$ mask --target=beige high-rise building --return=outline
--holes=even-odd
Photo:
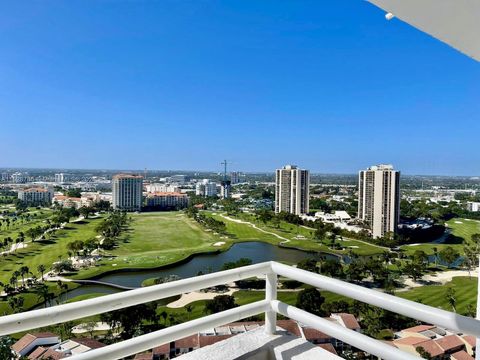
[[[367,223],[371,230],[373,238],[383,237],[386,233],[396,233],[400,215],[400,172],[394,170],[392,165],[378,165],[359,172],[359,187],[358,210],[358,217]]]
[[[304,214],[309,212],[309,191],[310,179],[308,170],[299,169],[294,165],[287,165],[280,169],[276,170],[275,213],[286,212],[298,215]]]
[[[112,177],[112,205],[114,209],[128,211],[140,211],[142,206],[143,182],[143,177],[138,175],[124,174],[119,174]]]

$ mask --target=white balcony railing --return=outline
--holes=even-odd
[[[382,342],[348,329],[317,316],[277,300],[277,277],[281,276],[292,279],[400,314],[460,332],[480,337],[480,321],[475,319],[417,303],[363,287],[309,272],[275,262],[267,262],[172,282],[63,305],[0,317],[0,336],[6,335],[55,324],[153,301],[189,292],[256,276],[266,278],[266,295],[264,300],[260,301],[163,329],[81,354],[71,357],[76,360],[99,359],[117,359],[145,351],[180,338],[195,334],[203,330],[243,319],[252,316],[265,313],[265,331],[272,335],[276,329],[276,314],[278,313],[317,329],[348,344],[384,359],[412,360],[419,358]]]

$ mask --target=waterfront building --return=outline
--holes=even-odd
[[[286,212],[298,215],[304,214],[309,212],[309,192],[310,178],[308,170],[300,169],[294,165],[287,165],[280,169],[276,170],[275,204],[275,213]]]
[[[112,201],[113,209],[129,211],[140,211],[142,206],[143,177],[139,175],[125,174],[118,174],[112,177]]]
[[[20,189],[18,192],[18,199],[32,206],[43,205],[51,204],[54,194],[53,189],[49,188],[39,187],[30,187],[32,188]]]
[[[374,238],[382,237],[389,233],[396,233],[400,215],[400,172],[393,169],[393,165],[378,165],[359,172],[358,218],[364,221],[370,229]]]

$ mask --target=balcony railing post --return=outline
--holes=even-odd
[[[273,273],[266,273],[266,284],[265,293],[266,299],[270,304],[273,300],[277,300],[277,274]],[[277,315],[276,312],[271,309],[265,312],[265,332],[270,335],[275,334],[276,330],[276,319]]]

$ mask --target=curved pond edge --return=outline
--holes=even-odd
[[[232,242],[226,247],[214,250],[208,250],[195,252],[175,261],[157,266],[137,267],[133,267],[113,269],[106,270],[92,276],[75,278],[64,276],[73,281],[78,280],[95,280],[105,276],[123,273],[145,271],[164,270],[169,268],[187,263],[197,256],[206,255],[211,255],[220,254],[229,250],[236,244],[252,242],[259,242],[287,249],[296,250],[311,254],[316,254],[320,253],[338,257],[341,261],[346,254],[340,254],[333,252],[325,251],[321,250],[317,251],[310,249],[306,249],[295,246],[287,246],[281,243],[276,244],[271,242],[258,239],[250,239],[252,240],[236,241]],[[81,276],[81,272],[80,272],[74,276]]]

